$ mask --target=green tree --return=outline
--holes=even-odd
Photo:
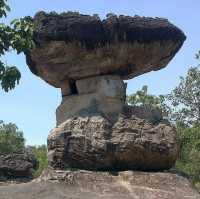
[[[9,66],[1,61],[3,56],[6,52],[10,52],[12,50],[16,51],[17,53],[18,54],[26,51],[34,47],[33,34],[34,27],[33,26],[32,18],[30,17],[25,17],[23,18],[13,20],[9,25],[8,25],[4,23],[0,23],[0,85],[3,90],[7,92],[12,89],[18,84],[21,77],[21,75],[19,71],[16,66]],[[7,0],[0,0],[0,19],[2,18],[6,18],[7,14],[10,10],[10,8],[7,3]]]
[[[47,155],[47,149],[46,145],[42,145],[38,146],[30,146],[26,148],[30,148],[28,149],[32,151],[30,152],[35,155],[36,158],[39,162],[39,166],[37,170],[35,172],[34,170],[33,176],[36,177],[40,176],[40,175],[45,168],[47,168],[48,164]]]
[[[18,128],[15,124],[11,123],[6,124],[2,121],[0,121],[0,154],[18,153],[23,153],[25,149],[25,140],[23,136],[23,132],[18,130]]]
[[[188,175],[192,180],[195,185],[200,189],[200,124],[199,124],[192,127],[185,128],[182,126],[177,125],[177,132],[179,133],[180,139],[181,148],[180,152],[180,156],[177,162],[176,163],[176,169]]]
[[[171,102],[173,109],[172,119],[177,122],[181,122],[188,126],[192,126],[196,124],[200,123],[200,73],[199,66],[195,67],[193,67],[189,69],[185,78],[184,77],[180,77],[180,82],[178,86],[168,95],[168,100],[171,101]]]
[[[165,101],[165,96],[163,95],[159,95],[159,96],[148,94],[148,86],[144,85],[141,90],[137,91],[137,92],[128,96],[127,97],[127,103],[131,105],[136,106],[145,107],[153,109],[157,109],[163,113],[163,116],[167,117],[170,112],[170,107],[168,106],[167,105]]]
[[[171,93],[167,96],[167,100],[171,103],[171,121],[174,121],[176,124],[177,131],[179,135],[180,139],[181,148],[180,152],[180,156],[176,163],[176,169],[188,175],[192,180],[196,187],[200,190],[200,74],[199,65],[196,67],[191,67],[188,71],[186,77],[180,77],[180,82],[178,86],[173,89]],[[200,57],[200,51],[196,56],[198,60]]]

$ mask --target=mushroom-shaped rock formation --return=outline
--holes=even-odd
[[[150,170],[161,170],[170,168],[175,163],[179,149],[175,129],[162,120],[162,116],[159,111],[125,105],[126,91],[126,85],[123,81],[153,70],[158,70],[166,66],[180,48],[186,38],[182,31],[165,19],[155,18],[120,16],[110,15],[102,21],[98,16],[82,15],[78,13],[70,12],[61,14],[40,12],[34,18],[35,30],[34,39],[37,47],[27,52],[27,62],[32,72],[40,77],[53,86],[61,88],[63,99],[56,112],[58,125],[51,133],[48,138],[48,157],[50,165],[56,168],[76,167],[76,168],[108,170],[116,169],[121,170],[131,169]]]
[[[64,13],[59,15],[55,13],[47,14],[43,12],[39,12],[34,18],[34,23],[36,28],[35,37],[37,48],[31,51],[27,57],[27,62],[32,72],[42,78],[53,86],[62,88],[69,80],[69,83],[85,78],[102,75],[118,75],[121,79],[126,80],[153,70],[158,70],[166,66],[182,45],[185,39],[185,36],[182,31],[165,19],[140,17],[121,16],[109,15],[104,21],[95,16],[83,15],[77,13],[71,12]]]

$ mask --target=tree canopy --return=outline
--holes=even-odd
[[[31,148],[32,152],[35,156],[36,158],[39,162],[39,166],[37,170],[33,173],[33,176],[36,177],[40,176],[40,175],[45,168],[47,168],[48,164],[47,155],[47,146],[45,145],[41,145],[39,146],[29,146],[26,148]]]
[[[179,133],[181,150],[180,151],[180,156],[177,162],[176,163],[176,169],[186,174],[191,178],[193,182],[200,191],[200,124],[198,124],[192,127],[185,128],[181,126],[177,125],[177,132]]]
[[[178,86],[168,95],[167,99],[171,102],[173,109],[172,119],[177,122],[181,122],[186,125],[188,126],[192,126],[200,123],[200,65],[199,65],[195,67],[191,67],[188,71],[186,77],[180,77],[180,82]],[[199,52],[197,55],[197,59],[199,59]]]
[[[21,77],[20,71],[18,70],[16,66],[10,66],[3,62],[2,60],[2,56],[3,56],[8,52],[12,51],[12,50],[16,51],[17,54],[24,52],[34,47],[33,34],[33,30],[34,30],[33,26],[32,19],[31,17],[26,17],[22,18],[13,20],[10,24],[0,23],[0,85],[3,90],[7,92],[12,89],[18,84]],[[2,18],[6,18],[7,14],[10,10],[10,8],[7,3],[7,0],[0,0],[0,19]]]
[[[146,86],[143,86],[141,90],[140,90],[135,93],[128,96],[127,97],[127,103],[131,105],[136,106],[149,107],[153,109],[157,109],[163,113],[163,116],[167,116],[169,114],[170,110],[170,109],[165,102],[165,96],[163,95],[158,95],[160,96],[153,95],[148,93],[148,86],[144,85]]]
[[[23,132],[21,130],[20,132],[18,128],[15,124],[11,123],[6,124],[2,121],[0,121],[0,154],[18,153],[23,153],[25,149],[25,140],[23,136]]]
[[[156,96],[148,93],[148,87],[143,85],[143,88],[135,93],[127,96],[127,101],[130,105],[139,106],[146,106],[158,109],[162,112],[164,116],[168,118],[171,122],[184,125],[190,127],[200,123],[200,65],[189,68],[186,77],[180,77],[180,83],[172,90],[170,94],[166,95],[160,95]],[[200,52],[195,56],[199,60],[200,58]]]

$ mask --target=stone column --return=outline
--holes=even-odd
[[[119,76],[111,75],[107,75],[105,76],[99,76],[78,80],[75,82],[77,91],[77,93],[66,96],[63,97],[61,104],[57,109],[56,113],[57,121],[57,125],[58,125],[70,118],[76,116],[86,116],[98,114],[103,114],[104,116],[113,120],[118,116],[118,114],[122,112],[125,102],[126,92],[126,88],[125,83],[121,80]]]

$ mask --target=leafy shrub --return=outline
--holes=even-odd
[[[47,157],[47,149],[46,145],[42,145],[40,146],[32,146],[30,147],[37,160],[39,161],[39,166],[37,170],[35,171],[34,171],[33,175],[35,178],[41,175],[42,171],[46,168],[47,168],[48,164]]]
[[[188,175],[196,186],[197,188],[198,186],[200,191],[200,124],[198,124],[193,127],[187,128],[185,128],[178,126],[177,129],[180,136],[181,148],[180,156],[179,159],[176,164],[176,169]]]

